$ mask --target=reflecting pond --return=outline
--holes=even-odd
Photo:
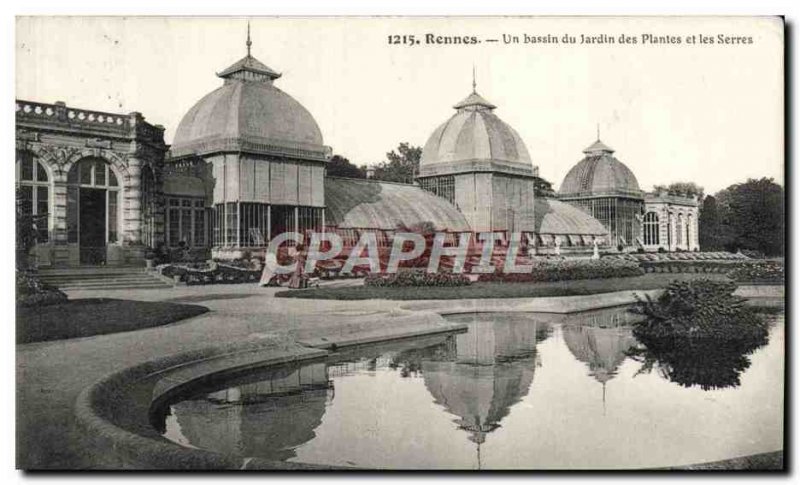
[[[182,445],[246,457],[377,468],[524,469],[636,468],[684,465],[782,449],[783,436],[784,315],[774,316],[768,342],[746,348],[708,342],[697,348],[652,352],[633,338],[632,325],[638,317],[620,308],[569,315],[503,313],[456,315],[447,319],[468,324],[467,332],[343,351],[322,362],[266,370],[222,382],[167,405],[157,424],[166,438]]]

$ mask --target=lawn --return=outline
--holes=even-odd
[[[100,298],[98,299],[78,299],[54,305],[27,307],[18,307],[16,317],[16,340],[18,344],[25,343],[83,337],[142,329],[164,325],[207,312],[208,308],[198,305],[163,302],[150,302]]]
[[[396,300],[438,300],[484,298],[518,298],[587,295],[628,290],[648,290],[664,288],[672,281],[676,280],[680,281],[703,278],[718,280],[727,279],[724,274],[706,273],[649,273],[642,276],[587,280],[575,280],[558,282],[514,283],[480,282],[467,286],[457,287],[371,287],[367,286],[330,288],[316,288],[301,290],[292,290],[277,292],[276,297],[346,300],[383,299]]]

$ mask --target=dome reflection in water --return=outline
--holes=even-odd
[[[447,317],[468,325],[467,332],[367,347],[337,353],[324,362],[271,370],[225,382],[167,407],[164,437],[181,444],[241,456],[339,465],[384,468],[630,468],[687,464],[780,449],[782,441],[782,412],[783,324],[772,327],[769,345],[744,358],[742,349],[726,348],[733,355],[722,359],[720,349],[683,348],[671,354],[651,354],[633,337],[633,324],[642,317],[617,309],[570,315],[518,314],[472,314]],[[642,373],[642,361],[649,362],[668,371]],[[704,378],[687,389],[689,369]],[[738,387],[729,387],[733,368]],[[741,357],[753,365],[741,365]]]

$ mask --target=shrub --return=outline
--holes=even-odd
[[[562,260],[538,260],[533,263],[532,271],[528,273],[503,273],[499,272],[479,275],[478,281],[529,282],[545,282],[590,279],[598,279],[639,276],[644,273],[637,263],[623,258],[603,258],[598,260],[584,259]]]
[[[755,282],[776,283],[783,284],[785,281],[785,270],[783,262],[779,261],[759,261],[747,264],[739,264],[727,274],[729,278],[739,282]]]
[[[29,272],[21,271],[16,271],[16,304],[22,306],[40,306],[66,302],[68,299],[67,295],[54,286],[44,283],[37,277]]]
[[[648,297],[643,300],[637,296],[637,303],[631,311],[646,316],[646,320],[637,324],[633,334],[638,338],[672,338],[679,337],[736,339],[741,338],[746,334],[765,337],[767,329],[765,322],[754,310],[744,305],[745,299],[732,294],[738,288],[735,282],[702,279],[683,281],[673,281],[655,301]]]
[[[746,356],[767,342],[768,324],[765,318],[753,309],[744,305],[744,299],[732,295],[737,285],[731,282],[702,279],[682,282],[673,282],[655,302],[648,297],[644,300],[640,299],[632,311],[646,316],[645,320],[636,324],[633,334],[642,345],[630,351],[631,357],[644,363],[637,373],[648,372],[657,366],[662,376],[685,387],[698,385],[704,390],[737,386],[741,372],[749,367],[750,361]]]
[[[397,273],[391,274],[369,274],[365,279],[364,286],[385,287],[430,287],[434,286],[443,287],[451,287],[466,286],[471,283],[470,279],[465,275],[445,272],[428,273],[424,271],[413,269],[401,269]]]

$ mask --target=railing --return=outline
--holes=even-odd
[[[21,100],[17,100],[15,107],[16,116],[20,118],[39,119],[57,122],[64,122],[86,124],[101,126],[115,130],[127,132],[130,128],[130,119],[128,115],[124,115],[88,110],[74,108],[70,108],[62,104],[47,104]]]

